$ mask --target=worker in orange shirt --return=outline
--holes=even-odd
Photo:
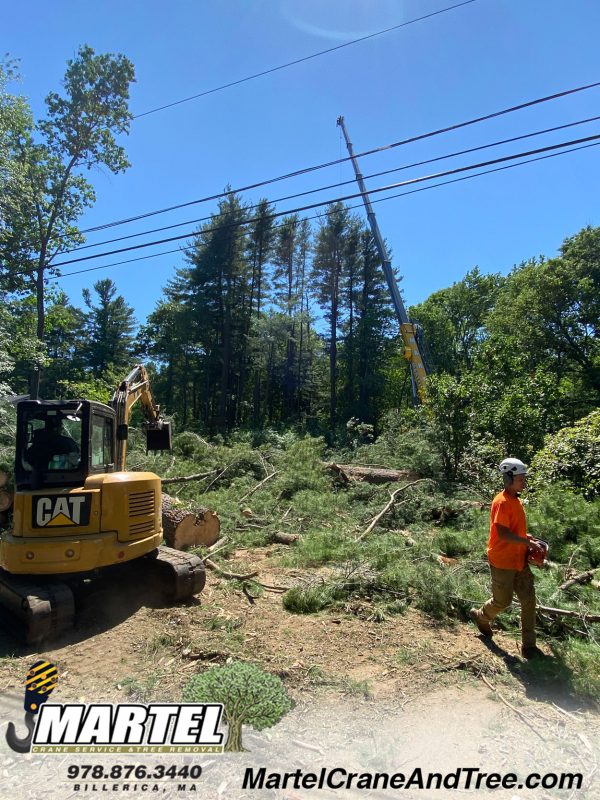
[[[534,579],[527,560],[528,549],[536,541],[527,534],[526,517],[519,495],[526,486],[527,465],[515,458],[507,458],[498,465],[504,480],[504,490],[495,496],[491,506],[489,538],[487,552],[492,582],[492,597],[480,609],[472,608],[469,614],[483,636],[492,637],[491,623],[498,614],[510,606],[514,593],[518,597],[521,607],[522,656],[527,659],[544,655],[536,645],[535,616],[536,602]]]

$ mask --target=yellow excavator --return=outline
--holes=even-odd
[[[73,587],[78,579],[96,574],[99,570],[143,558],[143,584],[153,584],[172,603],[200,593],[205,583],[204,563],[198,557],[162,546],[161,479],[151,472],[127,472],[125,468],[129,422],[132,408],[139,399],[144,414],[148,450],[171,449],[171,428],[153,399],[148,374],[143,365],[137,365],[119,386],[109,405],[87,400],[52,401],[23,399],[17,403],[17,425],[13,519],[12,529],[0,537],[0,611],[4,622],[29,643],[38,643],[73,626],[75,610]]]

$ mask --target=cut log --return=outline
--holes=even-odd
[[[292,544],[300,538],[300,534],[296,534],[283,532],[279,531],[275,531],[270,534],[270,540],[277,543],[286,544]]]
[[[8,511],[12,507],[14,496],[12,492],[7,491],[3,489],[4,490],[0,490],[0,512]]]
[[[0,488],[2,488],[6,487],[9,482],[10,477],[9,473],[3,470],[0,470]]]
[[[217,514],[207,508],[201,507],[191,510],[186,508],[177,500],[163,493],[162,498],[162,521],[164,538],[167,545],[179,550],[183,550],[200,545],[211,546],[218,541],[220,533],[220,520]]]
[[[407,480],[411,481],[417,479],[418,475],[409,470],[395,470],[383,468],[348,465],[340,465],[334,462],[325,464],[326,468],[334,472],[345,482],[349,480],[378,484],[382,484]]]
[[[590,583],[598,569],[591,569],[580,574],[574,575],[569,579],[559,586],[559,590],[565,590],[577,584],[581,585],[586,583]]]

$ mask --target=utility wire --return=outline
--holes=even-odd
[[[138,119],[191,101],[247,82],[276,72],[359,43],[381,36],[385,34],[476,2],[476,0],[465,0],[459,3],[387,28],[303,57],[285,63],[225,84],[149,110],[135,115],[132,119]]]
[[[371,200],[371,204],[379,203],[422,192],[494,173],[523,166],[531,163],[556,157],[581,150],[600,146],[600,141],[589,144],[583,145],[557,152],[531,158],[523,161],[494,168],[429,185]],[[50,281],[57,281],[70,276],[96,271],[176,253],[186,252],[195,248],[195,243],[187,246],[181,247],[102,265],[73,271],[49,278]],[[302,218],[308,220],[314,220],[330,214],[331,212],[326,210],[323,214],[317,214]],[[364,208],[363,202],[347,208],[351,210]],[[285,212],[278,212],[270,216],[277,217],[294,212],[290,210]],[[232,224],[240,227],[251,223],[246,221]],[[231,225],[218,227],[212,230],[220,230]],[[281,227],[282,223],[275,226],[277,228]]]
[[[406,170],[412,168],[491,148],[529,138],[600,120],[600,115],[517,136],[423,160],[362,176],[365,180]],[[211,215],[139,232],[93,243],[83,245],[59,252],[57,255],[64,255],[110,244],[181,227],[211,220]],[[354,183],[356,178],[351,179],[334,183],[273,199],[268,202],[272,204],[285,201]],[[245,207],[245,211],[249,211],[258,208],[259,202]]]
[[[600,134],[595,135],[498,158],[492,160],[455,168],[449,170],[390,184],[370,190],[370,194],[375,194],[393,189],[459,173],[516,159],[539,154],[600,139]],[[48,266],[55,268],[69,264],[81,262],[112,255],[188,238],[196,234],[196,230],[175,236],[118,249],[62,261]],[[274,217],[309,210],[336,202],[342,202],[360,197],[363,193],[359,192],[307,205],[293,209],[268,215]],[[214,229],[208,229],[202,233],[207,233]],[[245,222],[250,223],[255,220],[251,219]]]
[[[103,230],[194,205],[214,200],[222,199],[235,193],[239,193],[285,180],[349,161],[351,156],[341,158],[304,168],[250,184],[182,203],[80,230],[82,234]],[[599,81],[556,93],[532,100],[462,122],[457,123],[355,154],[355,158],[361,158],[456,130],[556,99],[591,89],[600,86]]]

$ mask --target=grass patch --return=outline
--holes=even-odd
[[[123,679],[117,683],[117,688],[124,690],[127,696],[132,699],[141,702],[145,702],[154,697],[154,691],[160,680],[160,675],[154,671],[143,680],[130,676]]]
[[[600,646],[594,642],[589,642],[569,637],[567,640],[552,646],[559,663],[567,671],[569,687],[576,694],[600,703]]]

